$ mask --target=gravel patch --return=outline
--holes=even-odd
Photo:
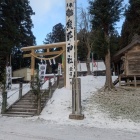
[[[98,93],[93,95],[91,101],[95,104],[97,105],[97,109],[103,112],[108,114],[111,118],[116,120],[117,119],[127,119],[136,122],[140,122],[140,88],[122,87],[117,87],[116,90],[114,90],[110,92],[105,92],[102,90],[100,90],[97,92]]]

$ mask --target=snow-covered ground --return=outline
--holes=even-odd
[[[69,115],[71,114],[72,110],[71,105],[72,107],[72,101],[71,90],[65,89],[67,88],[57,89],[54,93],[52,99],[49,101],[39,117],[47,121],[49,121],[53,123],[71,125],[91,127],[110,128],[115,128],[128,130],[135,131],[140,131],[140,124],[132,122],[133,121],[128,120],[124,120],[120,119],[115,121],[108,117],[107,113],[100,112],[94,104],[90,104],[90,102],[87,102],[91,97],[93,94],[96,94],[96,91],[102,87],[103,87],[105,81],[105,77],[103,76],[93,77],[95,76],[87,76],[85,77],[81,77],[81,93],[83,113],[85,117],[84,120],[73,120],[69,119]],[[111,78],[114,80],[117,78],[115,76]]]
[[[116,120],[112,120],[104,111],[104,113],[98,110],[96,104],[91,104],[91,102],[88,102],[93,94],[96,94],[96,91],[102,87],[103,87],[105,81],[105,77],[103,76],[97,76],[99,77],[91,76],[84,76],[86,77],[81,77],[81,96],[83,113],[85,117],[84,120],[73,120],[69,119],[69,116],[72,112],[72,94],[71,90],[65,89],[67,88],[58,89],[54,92],[53,96],[48,102],[46,106],[39,117],[35,117],[27,118],[35,121],[39,119],[43,120],[47,123],[55,124],[60,125],[69,125],[77,127],[81,126],[90,128],[93,127],[112,129],[118,129],[132,131],[140,131],[140,125],[139,123],[135,123],[129,120],[124,120],[120,119]],[[48,84],[47,81],[43,86],[43,88],[47,88]],[[26,92],[30,89],[28,84],[25,88]],[[17,85],[12,86],[13,90],[15,88],[16,90]],[[11,95],[13,91],[9,91],[8,96]],[[117,78],[112,76],[113,80]],[[18,97],[18,93],[14,95]],[[17,98],[13,98],[11,102]]]
[[[8,106],[9,106],[15,102],[15,101],[19,99],[19,84],[12,84],[12,88],[9,90],[7,90],[7,102]],[[26,83],[28,84],[23,84],[22,96],[23,95],[25,95],[30,89],[30,84]],[[0,104],[2,101],[2,96],[0,91]],[[0,113],[1,111],[1,105],[0,107]]]

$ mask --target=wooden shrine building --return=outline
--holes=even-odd
[[[113,56],[113,60],[114,68],[115,73],[117,73],[119,77],[119,85],[124,85],[124,84],[129,86],[130,85],[134,85],[136,88],[138,84],[139,86],[140,84],[140,36],[136,35],[133,38],[131,43],[124,48],[119,51]],[[124,81],[123,83],[121,82]]]

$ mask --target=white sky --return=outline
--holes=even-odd
[[[43,42],[47,34],[51,32],[53,27],[54,26],[59,23],[63,23],[61,24],[65,25],[65,0],[34,0],[30,0],[30,4],[32,8],[35,13],[35,14],[32,18],[34,26],[34,28],[32,30],[36,38],[37,45],[39,45],[43,44]],[[81,6],[85,8],[87,8],[88,4],[88,0],[77,0],[77,5],[78,7]],[[120,23],[119,21],[119,24],[117,24],[118,29],[119,33],[121,31],[121,27],[124,19],[122,19]],[[126,4],[128,1],[128,0],[124,0]]]

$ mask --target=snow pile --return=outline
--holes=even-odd
[[[85,119],[83,120],[73,120],[69,119],[69,116],[72,112],[72,99],[71,90],[65,89],[67,88],[57,89],[54,93],[52,99],[49,101],[39,117],[40,118],[46,120],[47,122],[69,125],[79,125],[92,127],[109,128],[127,129],[130,130],[140,130],[140,124],[135,123],[128,120],[121,120],[123,119],[117,120],[112,120],[104,111],[104,113],[98,110],[96,104],[95,104],[90,101],[93,94],[96,94],[96,91],[101,88],[104,84],[105,80],[105,77],[101,76],[97,77],[89,76],[85,76],[87,77],[81,77],[81,93],[82,107],[83,111],[81,112],[85,115]],[[113,80],[117,78],[115,77],[113,77]]]
[[[65,89],[67,88],[61,88],[63,89],[58,89],[54,92],[53,96],[50,101],[49,101],[41,114],[40,118],[44,118],[43,119],[52,121],[60,123],[69,122],[73,121],[68,119],[70,112],[71,114],[72,107],[71,109],[72,103],[72,99],[71,90]],[[97,89],[102,87],[103,86],[102,77],[96,77],[96,78],[92,76],[88,76],[84,77],[81,77],[81,95],[82,101],[84,101],[86,100],[92,95],[93,91],[97,91]],[[96,81],[96,82],[93,81],[97,80]]]

